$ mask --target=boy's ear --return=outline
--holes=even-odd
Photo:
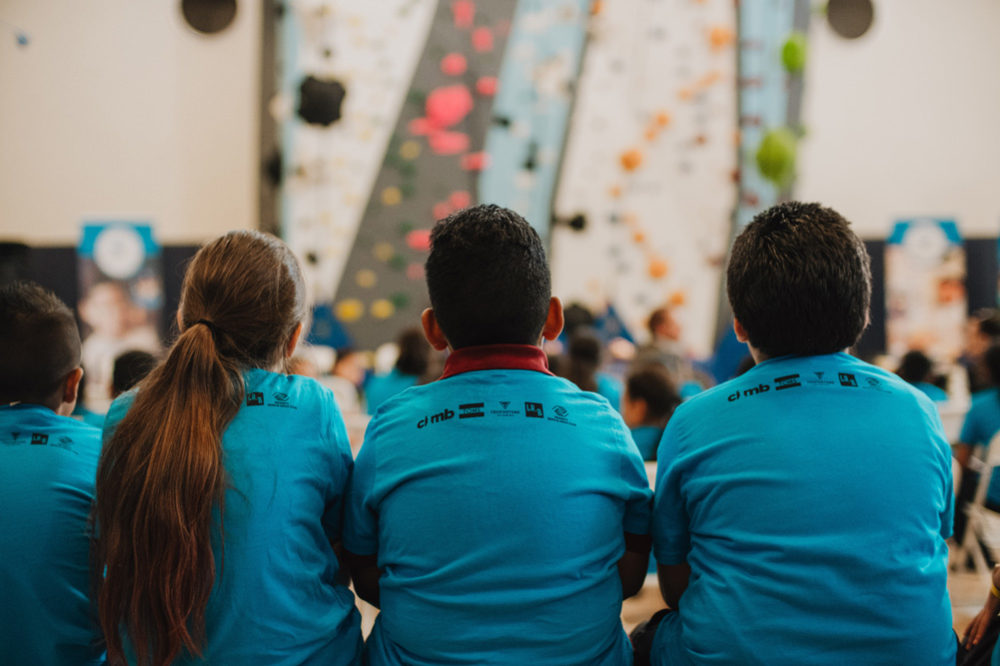
[[[421,315],[421,321],[425,337],[430,345],[437,351],[441,351],[449,347],[449,343],[438,323],[434,312],[432,308],[426,308]]]
[[[734,317],[733,324],[733,328],[738,340],[743,343],[748,343],[749,339],[748,335],[745,329],[738,319]]]
[[[303,329],[303,323],[299,322],[293,332],[285,351],[285,358],[291,358],[295,351]]]
[[[71,414],[79,397],[78,393],[79,385],[84,373],[82,367],[77,367],[68,374],[65,379],[63,384],[60,405],[56,412],[67,416]]]
[[[555,340],[562,331],[564,324],[564,316],[562,304],[558,297],[551,297],[550,299],[548,312],[542,333],[544,339],[551,340]]]

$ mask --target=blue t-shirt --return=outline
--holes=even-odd
[[[670,614],[656,633],[653,664],[903,664],[954,665],[956,647],[946,582],[947,538],[951,532],[954,507],[950,452],[934,403],[896,376],[843,353],[809,357],[782,357],[763,362],[740,377],[706,391],[679,406],[667,426],[659,451],[653,526],[654,554],[661,565],[688,563],[692,572],[678,612]]]
[[[103,639],[90,603],[89,542],[88,519],[93,499],[101,431],[40,405],[20,404],[0,407],[0,543],[0,664],[88,665],[105,663]]]
[[[544,353],[537,347],[504,345],[468,348],[451,353],[441,380],[410,389],[385,403],[369,425],[351,483],[344,533],[344,548],[357,555],[378,555],[381,610],[365,650],[373,666],[462,664],[631,665],[631,649],[620,622],[622,591],[616,565],[625,550],[624,533],[648,534],[651,494],[641,458],[621,418],[603,398],[547,373]]]
[[[948,399],[948,395],[944,390],[937,386],[928,382],[919,382],[912,384],[930,398],[933,402],[946,402]]]
[[[656,451],[664,430],[664,428],[656,426],[639,426],[630,429],[631,435],[644,461],[651,461],[656,459]]]
[[[960,436],[960,441],[971,446],[987,446],[1000,429],[1000,390],[993,388],[976,393],[972,397],[972,402],[964,420]],[[987,492],[987,500],[992,503],[1000,504],[1000,472],[994,470]]]
[[[596,392],[606,398],[611,405],[615,410],[620,412],[621,408],[621,398],[623,390],[623,386],[621,381],[615,377],[606,373],[597,373],[596,378],[597,388]]]
[[[331,544],[340,540],[343,500],[353,462],[345,428],[331,392],[312,379],[252,369],[244,373],[245,402],[222,436],[223,461],[227,477],[224,522],[224,561],[217,546],[214,553],[220,568],[206,610],[205,664],[359,664],[361,649],[360,621],[351,591],[338,580],[339,565]],[[105,428],[106,440],[130,407],[135,393],[127,393],[117,399],[110,408]],[[174,663],[201,663],[191,657]]]
[[[382,403],[393,396],[416,384],[419,378],[414,375],[404,374],[394,367],[388,374],[376,375],[369,379],[364,388],[366,407],[368,414],[374,414]]]

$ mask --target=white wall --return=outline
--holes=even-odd
[[[954,217],[964,237],[994,237],[1000,234],[1000,40],[995,37],[1000,21],[1000,3],[995,0],[875,0],[875,22],[868,33],[856,41],[839,38],[821,17],[815,17],[811,26],[803,116],[808,135],[801,143],[796,198],[829,204],[850,219],[860,236],[875,239],[885,237],[896,219],[918,216]]]
[[[30,33],[30,45],[19,49],[9,28],[0,23],[0,239],[18,239],[34,244],[76,244],[82,220],[127,219],[152,221],[161,243],[194,243],[231,228],[253,227],[257,225],[258,113],[261,2],[241,0],[234,23],[224,32],[208,37],[186,27],[177,0],[5,0],[0,6],[0,18]]]

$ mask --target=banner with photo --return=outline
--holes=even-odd
[[[938,362],[952,361],[960,355],[963,347],[963,334],[967,311],[965,250],[955,221],[947,219],[920,218],[897,221],[886,245],[885,267],[886,273],[886,317],[887,351],[897,359],[910,350],[920,350]]]
[[[158,354],[162,348],[158,332],[163,303],[161,252],[149,224],[133,222],[89,222],[84,224],[78,255],[79,296],[77,306],[82,328],[83,345],[82,356],[86,386],[84,398],[88,407],[96,411],[105,411],[111,398],[111,378],[115,359],[125,352],[137,350]]]

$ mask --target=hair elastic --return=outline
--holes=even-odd
[[[204,319],[199,319],[191,325],[204,324],[210,331],[213,337],[217,339],[221,333],[214,323],[208,320]]]

